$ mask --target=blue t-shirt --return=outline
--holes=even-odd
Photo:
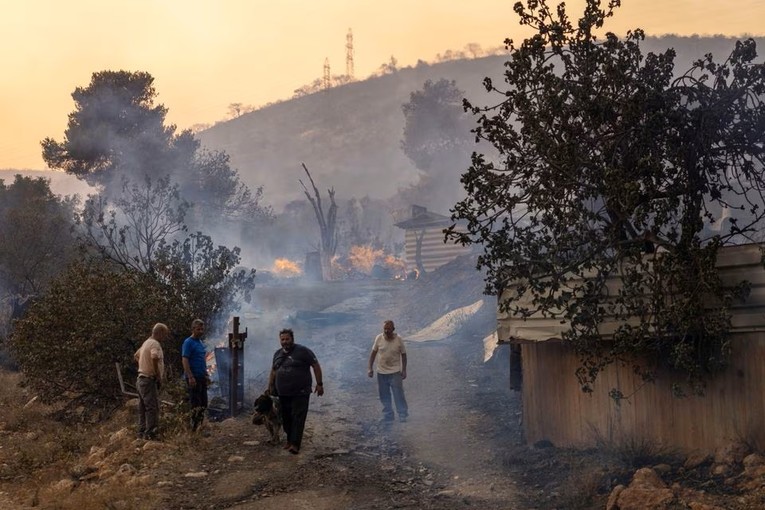
[[[195,378],[205,377],[207,374],[206,353],[206,349],[201,339],[196,339],[192,337],[187,337],[182,344],[182,357],[188,358],[188,360],[191,371]]]

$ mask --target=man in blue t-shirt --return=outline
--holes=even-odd
[[[284,430],[287,436],[287,441],[284,446],[290,453],[297,454],[300,450],[309,404],[310,395],[314,392],[321,397],[324,393],[322,371],[315,355],[310,349],[294,342],[294,332],[290,329],[283,329],[279,335],[281,347],[274,355],[271,370],[269,376],[269,393],[279,397]],[[316,389],[312,391],[311,368],[316,380]]]
[[[206,349],[201,339],[205,329],[205,323],[200,319],[195,319],[191,324],[192,335],[185,339],[182,345],[182,362],[187,386],[189,402],[191,409],[191,431],[196,431],[203,422],[208,403],[207,387],[210,381],[207,371],[206,354]]]

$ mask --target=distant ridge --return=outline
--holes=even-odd
[[[198,134],[203,144],[212,149],[225,150],[247,185],[265,187],[265,199],[279,210],[286,202],[303,198],[297,179],[302,178],[300,163],[305,162],[311,171],[320,189],[335,187],[338,198],[362,197],[389,198],[400,187],[418,181],[418,172],[399,148],[405,122],[400,106],[407,102],[412,92],[421,89],[426,80],[453,79],[474,104],[496,104],[497,96],[488,96],[482,84],[484,77],[491,77],[496,85],[503,85],[503,63],[508,59],[505,55],[452,61],[430,65],[422,63],[415,67],[405,68],[390,74],[352,83],[272,105],[226,122],[222,122]],[[643,46],[646,51],[661,51],[671,46],[677,51],[676,70],[685,71],[692,61],[712,52],[718,62],[730,53],[736,39],[723,37],[690,37],[667,36],[659,38],[647,38]],[[761,54],[765,51],[765,39],[757,38]]]

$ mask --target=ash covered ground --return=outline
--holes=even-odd
[[[280,280],[257,290],[253,306],[243,311],[242,325],[249,328],[245,347],[247,400],[264,390],[270,357],[278,347],[278,331],[283,327],[293,327],[297,341],[315,350],[323,369],[326,395],[312,398],[304,445],[298,457],[267,445],[267,431],[249,424],[245,416],[211,425],[212,436],[203,440],[204,450],[198,451],[200,465],[189,465],[183,470],[221,473],[201,479],[214,498],[198,503],[200,479],[182,480],[189,497],[166,503],[175,508],[299,508],[304,504],[316,508],[522,508],[516,486],[507,476],[506,450],[521,443],[519,395],[509,390],[508,359],[501,349],[485,364],[483,339],[496,328],[494,298],[482,296],[483,280],[468,257],[418,281],[360,280],[319,283]],[[408,423],[380,424],[381,412],[375,380],[367,377],[366,365],[374,336],[381,332],[383,320],[392,319],[407,342],[409,365],[405,388],[411,411]],[[204,460],[210,453],[219,458],[218,463]],[[242,461],[227,462],[232,457],[242,456]]]
[[[745,509],[765,507],[765,457],[753,452],[724,476],[715,474],[723,462],[674,456],[636,444],[630,449],[567,449],[548,444],[526,445],[522,439],[520,394],[509,390],[509,353],[500,346],[485,363],[484,338],[496,328],[495,298],[482,296],[483,282],[470,257],[463,257],[418,281],[359,280],[309,284],[297,281],[274,281],[257,289],[254,302],[241,312],[241,327],[249,329],[245,347],[245,401],[249,403],[265,388],[268,368],[281,327],[293,327],[297,341],[314,349],[324,369],[325,396],[312,398],[303,446],[298,456],[270,444],[266,427],[253,425],[247,409],[237,417],[209,422],[206,435],[181,433],[157,442],[134,439],[135,400],[130,400],[109,421],[73,431],[61,430],[29,392],[18,385],[18,374],[0,374],[0,381],[8,390],[0,405],[9,406],[0,425],[0,508],[113,509],[329,509],[380,510],[394,508],[429,509],[603,509],[617,493],[627,509],[664,508]],[[393,319],[407,343],[409,364],[405,386],[410,408],[409,422],[383,426],[375,381],[365,375],[369,350],[385,319]],[[68,449],[81,455],[45,464],[42,469],[22,471],[25,467],[57,450],[56,442],[71,442],[76,435],[83,443]],[[636,486],[636,469],[647,466],[639,479],[653,484]],[[224,342],[208,338],[210,347]]]

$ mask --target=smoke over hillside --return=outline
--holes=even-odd
[[[506,56],[493,56],[483,58],[453,61],[432,65],[422,64],[386,75],[352,83],[270,106],[218,124],[198,135],[203,144],[213,149],[226,151],[231,157],[231,162],[248,186],[265,186],[264,198],[279,211],[287,202],[303,198],[297,179],[301,177],[301,161],[308,165],[321,188],[335,187],[338,198],[365,197],[389,199],[401,189],[419,183],[421,174],[400,148],[406,120],[401,109],[412,93],[421,89],[426,80],[454,80],[457,86],[474,105],[496,104],[499,96],[487,94],[483,85],[484,78],[489,76],[500,89],[504,84],[502,77]],[[676,73],[685,71],[692,61],[709,52],[719,59],[728,55],[735,43],[735,38],[668,37],[648,38],[643,45],[645,51],[663,51],[672,46],[677,52]],[[432,195],[421,202],[431,210],[445,214],[454,202]],[[466,169],[469,164],[470,151],[466,151],[462,164]],[[452,175],[452,187],[460,188],[457,177]],[[761,48],[765,40],[759,40]]]

